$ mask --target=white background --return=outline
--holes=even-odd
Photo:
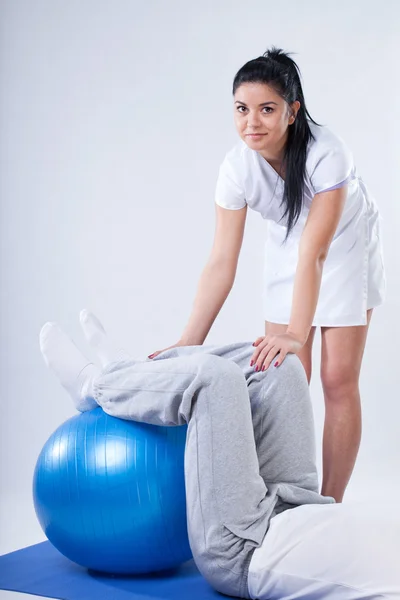
[[[1,273],[0,554],[43,539],[31,501],[31,479],[36,459],[45,441],[60,423],[76,413],[69,398],[42,361],[38,343],[39,328],[48,320],[56,320],[87,351],[77,322],[80,308],[93,309],[116,339],[139,358],[177,342],[189,317],[200,274],[211,249],[215,224],[214,191],[218,170],[224,155],[238,139],[234,129],[231,88],[235,73],[246,61],[262,54],[272,43],[292,53],[301,70],[307,106],[313,118],[342,136],[354,154],[358,171],[375,198],[383,217],[383,238],[388,286],[387,302],[373,314],[362,370],[363,436],[358,460],[345,500],[373,500],[381,511],[387,499],[400,491],[399,406],[399,320],[400,278],[398,241],[400,228],[399,189],[399,151],[400,121],[398,111],[399,4],[395,2],[291,0],[284,2],[222,0],[145,2],[84,0],[1,0],[0,5],[0,119]],[[252,341],[263,333],[262,282],[265,223],[259,215],[249,211],[235,285],[205,343]],[[315,417],[320,471],[324,402],[319,378],[320,338],[317,334],[314,349],[314,372],[311,389]]]

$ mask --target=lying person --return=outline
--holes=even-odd
[[[320,495],[315,460],[314,424],[307,379],[299,358],[292,354],[278,367],[257,372],[248,365],[254,348],[250,342],[219,346],[198,346],[178,347],[165,351],[152,360],[135,360],[111,344],[99,320],[92,314],[82,310],[81,323],[86,337],[100,357],[101,368],[90,362],[56,323],[46,323],[40,332],[40,347],[46,363],[54,372],[81,412],[98,406],[114,417],[164,426],[188,425],[185,452],[185,474],[188,532],[193,557],[200,572],[217,591],[227,595],[263,600],[328,599],[400,599],[400,517],[394,507],[358,504],[336,504],[333,498]]]

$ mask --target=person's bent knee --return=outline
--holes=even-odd
[[[231,378],[244,379],[244,375],[242,369],[232,360],[214,355],[208,354],[196,356],[196,360],[200,368],[206,372],[209,377],[217,377],[223,374]]]
[[[287,355],[282,364],[277,367],[271,365],[270,369],[275,370],[278,375],[284,377],[289,377],[298,380],[301,384],[305,382],[308,385],[307,377],[302,363],[300,359],[297,355],[291,353]]]
[[[308,380],[302,363],[298,356],[294,354],[288,354],[282,364],[277,367],[272,366],[268,369],[267,374],[271,369],[273,376],[273,380],[270,384],[275,384],[278,388],[286,391],[288,396],[295,396],[299,402],[301,398],[308,402],[310,401],[310,394]]]

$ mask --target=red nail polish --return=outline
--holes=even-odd
[[[278,366],[278,362],[277,361],[274,365],[274,367],[277,367]]]
[[[253,359],[250,364],[250,366],[253,366],[254,362]]]
[[[262,369],[263,372],[265,370],[265,366],[263,366]]]
[[[255,370],[257,373],[259,369],[258,364],[255,369]]]

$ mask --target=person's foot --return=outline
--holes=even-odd
[[[78,411],[83,412],[97,407],[98,405],[92,395],[93,391],[93,382],[96,376],[100,373],[100,369],[88,360],[80,351],[68,335],[61,329],[57,323],[48,322],[42,328],[40,332],[40,348],[46,364],[55,374],[59,380],[61,384],[72,397],[74,404]]]
[[[128,352],[114,344],[108,337],[104,328],[100,321],[93,313],[86,309],[83,309],[80,313],[80,322],[86,339],[90,345],[96,352],[103,367],[111,363],[130,359],[131,357]]]

